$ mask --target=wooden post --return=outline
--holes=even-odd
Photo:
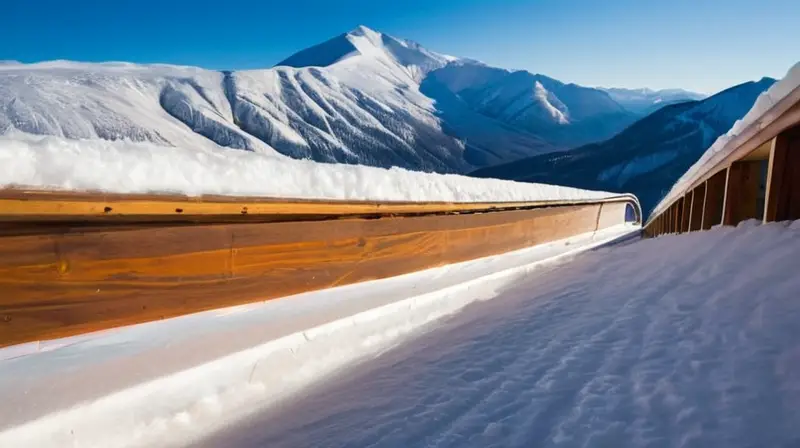
[[[701,227],[704,231],[710,229],[714,226],[722,223],[722,213],[725,197],[725,191],[727,175],[727,168],[712,176],[706,183],[706,189],[703,216]]]
[[[692,191],[692,203],[690,211],[690,222],[689,231],[696,231],[701,230],[704,207],[704,204],[706,192],[706,183],[701,184]]]
[[[768,168],[764,213],[764,222],[791,220],[800,219],[800,126],[791,130],[781,133],[772,140]]]
[[[679,198],[676,202],[675,201],[673,215],[674,213],[672,233],[676,234],[680,232],[681,224],[681,214],[683,202],[683,198]]]
[[[692,205],[692,192],[687,192],[684,196],[682,207],[681,218],[681,226],[679,232],[682,233],[688,232],[690,228],[690,213]]]
[[[723,225],[735,226],[744,220],[758,218],[758,201],[761,161],[756,160],[752,161],[737,161],[732,163],[728,170],[723,217]]]

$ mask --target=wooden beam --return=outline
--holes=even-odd
[[[692,192],[690,191],[684,196],[682,204],[681,217],[680,233],[684,233],[689,231],[690,227],[690,215],[692,204]]]
[[[800,127],[779,134],[772,140],[766,186],[766,195],[764,213],[764,222],[791,220],[800,219]]]
[[[692,191],[692,203],[690,215],[690,220],[689,231],[699,231],[702,227],[702,221],[704,209],[704,205],[706,192],[706,188],[705,184],[701,184]]]
[[[709,178],[706,184],[706,189],[703,215],[703,219],[701,227],[704,231],[722,223],[722,212],[725,199],[725,191],[727,175],[727,170],[723,170]]]
[[[678,201],[676,201],[674,213],[674,220],[672,232],[673,233],[677,234],[681,232],[683,219],[682,217],[683,209],[683,205],[685,201],[685,197],[681,197]]]
[[[0,237],[0,346],[72,335],[258,301],[396,275],[497,254],[586,233],[624,222],[624,204],[595,204],[475,214],[372,219],[343,219],[334,221],[196,225],[83,232],[72,232],[61,229],[45,234]]]
[[[725,207],[723,213],[723,225],[734,226],[747,219],[753,219],[758,217],[758,198],[760,178],[761,161],[738,161],[731,164],[728,170],[725,198]]]
[[[293,220],[302,220],[312,217],[342,218],[364,216],[384,216],[481,212],[620,201],[632,203],[638,216],[642,215],[637,201],[632,195],[620,195],[604,200],[565,200],[543,201],[487,202],[432,202],[313,200],[209,195],[197,197],[151,194],[118,194],[95,192],[56,192],[0,189],[0,222],[64,222],[69,220],[105,224],[123,222],[170,222],[193,223],[222,222],[267,222]]]

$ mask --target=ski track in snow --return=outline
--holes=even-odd
[[[475,304],[405,344],[349,370],[276,410],[268,411],[207,438],[200,446],[261,447],[491,447],[618,447],[629,446],[684,447],[800,447],[800,287],[800,223],[757,226],[751,221],[737,227],[640,241],[596,250],[567,263],[533,272],[492,301]]]

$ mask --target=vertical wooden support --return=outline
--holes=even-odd
[[[704,204],[706,192],[706,183],[701,184],[692,191],[692,203],[690,211],[690,220],[689,231],[697,231],[701,230],[704,207]]]
[[[682,197],[675,202],[674,220],[673,233],[677,234],[681,232],[682,227],[684,202],[685,202],[685,197]]]
[[[722,212],[725,199],[725,191],[727,175],[727,169],[717,173],[706,182],[706,191],[705,195],[706,199],[704,205],[703,218],[701,226],[704,231],[722,223]]]
[[[771,145],[766,186],[766,194],[764,212],[764,222],[791,220],[800,219],[800,127],[779,134],[773,140]]]
[[[745,220],[757,218],[759,213],[758,206],[758,200],[761,169],[761,160],[753,161],[737,161],[732,163],[728,170],[727,182],[725,196],[725,204],[723,214],[723,224],[733,226]]]
[[[692,205],[692,192],[689,192],[684,195],[682,206],[681,219],[681,223],[679,231],[680,233],[684,233],[689,231],[690,225],[690,213]]]

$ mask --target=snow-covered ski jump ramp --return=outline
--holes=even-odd
[[[540,264],[638,233],[641,214],[637,199],[629,195],[608,195],[604,198],[484,203],[324,201],[230,197],[192,197],[8,190],[1,193],[2,221],[0,244],[0,392],[6,404],[0,411],[0,446],[181,446],[255,409],[283,400],[296,391],[351,362],[396,344],[403,335],[478,300],[490,299],[510,280]]]

